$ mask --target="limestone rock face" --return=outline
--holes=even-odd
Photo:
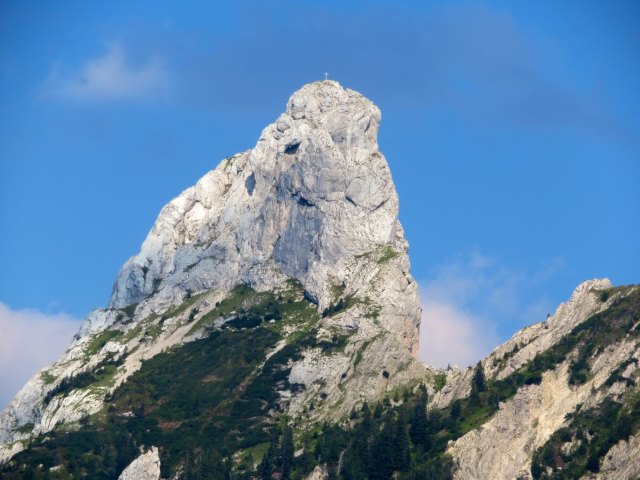
[[[592,315],[607,308],[611,304],[598,301],[598,292],[613,287],[609,279],[596,279],[583,282],[576,288],[567,302],[560,305],[554,314],[542,322],[526,327],[515,334],[511,339],[497,347],[489,356],[482,360],[483,367],[488,377],[503,379],[530,361],[539,353],[544,351],[559,341],[575,327],[586,320]],[[438,407],[444,407],[454,400],[468,395],[470,391],[471,380],[473,375],[473,367],[462,370],[454,370],[449,372],[446,386],[433,397],[432,405]]]
[[[315,409],[314,417],[339,417],[365,399],[371,401],[398,385],[422,375],[426,368],[416,361],[420,309],[417,286],[410,274],[407,246],[398,218],[398,199],[386,160],[378,149],[377,134],[381,116],[378,108],[365,97],[330,80],[307,84],[289,99],[285,113],[265,129],[253,149],[226,159],[164,207],[138,253],[127,261],[118,274],[108,309],[97,309],[85,319],[75,340],[57,363],[33,377],[0,416],[0,462],[15,454],[29,434],[19,427],[33,423],[32,435],[47,432],[58,424],[74,422],[103,408],[105,397],[139,368],[142,362],[167,348],[193,339],[188,311],[172,314],[183,302],[192,301],[200,319],[236,286],[243,283],[259,291],[273,291],[290,279],[296,279],[320,313],[341,299],[352,300],[352,308],[320,320],[319,335],[350,335],[344,351],[327,357],[318,349],[306,353],[300,361],[291,365],[291,383],[304,383],[309,388],[286,401],[291,414],[299,413],[310,399],[323,394],[324,405]],[[123,360],[113,379],[96,389],[78,390],[46,400],[64,380],[97,367],[108,358]]]
[[[156,447],[152,447],[148,452],[142,454],[133,461],[121,474],[118,478],[118,480],[160,480],[160,460],[158,450]]]
[[[544,445],[557,430],[568,424],[567,415],[579,410],[586,411],[597,406],[606,399],[624,402],[628,393],[632,394],[640,374],[640,346],[634,338],[629,336],[595,352],[590,359],[589,380],[581,384],[570,384],[568,372],[575,355],[571,354],[554,369],[543,374],[541,383],[521,387],[513,397],[501,404],[499,409],[487,422],[453,442],[448,450],[455,462],[454,479],[492,478],[499,479],[530,478],[531,458],[536,449]],[[483,362],[487,374],[499,379],[507,376],[504,371],[513,372],[535,357],[537,353],[547,350],[577,326],[593,315],[608,308],[623,292],[605,302],[599,300],[599,293],[612,287],[608,279],[583,282],[574,292],[570,300],[559,307],[555,315],[544,324],[534,325],[519,332],[508,342],[498,348]],[[635,478],[638,472],[636,461],[639,441],[633,436],[628,442],[621,442],[608,452],[599,475],[592,478],[609,478],[624,479]],[[472,374],[470,369],[453,379],[454,383],[444,394],[437,396],[441,406],[447,396],[451,399],[467,395]],[[506,361],[495,362],[517,344],[521,348]],[[624,381],[611,382],[612,374],[620,370]]]
[[[138,254],[124,265],[115,284],[110,307],[121,308],[153,296],[156,304],[173,303],[187,292],[229,288],[241,283],[267,288],[279,283],[283,276],[298,278],[322,309],[329,304],[328,287],[346,279],[341,262],[384,245],[407,249],[398,224],[398,200],[386,161],[378,149],[377,134],[380,117],[380,110],[360,94],[343,88],[335,81],[324,81],[307,85],[293,95],[288,103],[286,112],[264,130],[254,149],[228,159],[164,207]]]

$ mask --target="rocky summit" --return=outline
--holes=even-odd
[[[385,479],[633,478],[639,475],[640,404],[637,383],[640,376],[640,287],[613,287],[608,280],[585,281],[552,317],[524,329],[472,368],[440,370],[426,366],[416,359],[421,314],[417,286],[410,273],[407,244],[398,217],[398,199],[386,160],[377,145],[380,110],[364,96],[329,80],[308,84],[292,95],[283,114],[263,131],[254,149],[227,158],[163,208],[141,248],[119,271],[108,308],[92,311],[59,361],[35,375],[0,415],[0,474],[2,478],[239,479]]]

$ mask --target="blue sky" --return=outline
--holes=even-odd
[[[34,335],[28,312],[68,324],[70,332],[92,308],[106,305],[119,266],[136,252],[162,206],[228,155],[253,147],[262,128],[279,116],[291,92],[329,72],[331,78],[370,97],[383,111],[379,143],[390,164],[401,201],[400,216],[409,239],[413,274],[421,284],[427,320],[441,321],[425,340],[434,353],[445,338],[462,344],[450,363],[470,362],[526,324],[541,320],[584,279],[609,276],[615,284],[638,283],[640,221],[640,60],[640,4],[633,1],[599,2],[228,2],[110,2],[101,4],[73,1],[65,3],[3,2],[0,8],[0,218],[4,233],[0,241],[0,299],[3,322],[16,331],[13,343],[25,345],[24,334]],[[426,359],[441,364],[448,360],[435,353]],[[51,359],[65,346],[53,345]]]

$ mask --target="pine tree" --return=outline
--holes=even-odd
[[[363,416],[362,427],[364,435],[368,438],[371,433],[372,429],[372,418],[371,411],[369,407],[367,402],[365,401],[362,408]]]
[[[597,449],[594,449],[589,456],[587,461],[586,468],[591,472],[595,473],[599,472],[600,468],[599,456],[598,453]]]
[[[281,462],[282,480],[288,480],[295,461],[294,454],[293,433],[292,428],[288,425],[284,426],[281,455]]]
[[[459,418],[462,412],[461,411],[461,404],[460,400],[456,400],[451,403],[450,412],[450,416],[455,419]]]
[[[537,480],[541,478],[543,473],[543,469],[540,464],[539,461],[537,452],[532,456],[531,471],[532,479]]]
[[[400,414],[396,420],[393,456],[395,470],[404,471],[409,469],[411,464],[410,447],[410,439],[408,431],[408,427],[406,419],[404,415]]]
[[[274,432],[272,435],[270,445],[262,460],[258,469],[259,476],[263,480],[270,480],[275,466],[278,454],[278,434]]]
[[[394,469],[393,453],[394,445],[394,431],[388,420],[383,425],[382,430],[377,434],[372,447],[372,455],[369,471],[369,480],[388,480],[393,473]]]
[[[303,452],[301,456],[296,460],[296,463],[302,471],[304,473],[310,472],[314,466],[314,460],[310,445],[309,446],[308,434],[305,432],[303,439]]]
[[[200,469],[200,478],[204,480],[223,480],[225,477],[225,470],[226,470],[220,455],[216,450],[209,448],[204,451],[201,458]]]
[[[479,393],[485,392],[487,390],[487,386],[485,374],[484,369],[481,363],[482,362],[478,362],[475,368],[472,383],[472,389]]]
[[[428,432],[427,406],[428,402],[428,395],[426,389],[422,384],[418,396],[414,409],[413,416],[410,423],[411,425],[410,430],[411,438],[414,444],[421,445],[428,448],[427,442]]]
[[[469,398],[469,402],[471,406],[480,406],[482,403],[480,393],[485,392],[487,388],[486,380],[484,370],[481,362],[478,362],[475,368],[472,380],[471,387],[471,392]]]

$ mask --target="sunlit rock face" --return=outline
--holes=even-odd
[[[159,480],[161,475],[160,468],[160,461],[158,449],[156,447],[152,447],[148,452],[142,454],[138,457],[128,466],[125,469],[118,478],[118,480]]]
[[[124,307],[154,295],[157,301],[173,302],[187,291],[229,287],[242,282],[267,288],[280,281],[283,275],[300,280],[312,297],[324,308],[330,301],[327,291],[330,285],[346,279],[340,262],[387,244],[405,251],[406,247],[398,221],[398,199],[386,161],[378,149],[377,135],[380,118],[380,110],[363,96],[331,80],[307,85],[293,95],[288,103],[286,112],[264,130],[254,149],[227,159],[164,208],[138,254],[126,263],[118,276],[111,301],[111,307]]]

